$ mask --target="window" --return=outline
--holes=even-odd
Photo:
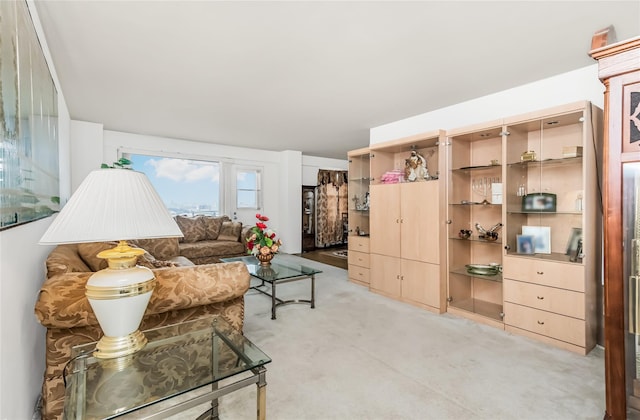
[[[133,169],[146,174],[172,215],[194,215],[199,214],[220,215],[220,163],[211,161],[182,159],[175,158],[132,154],[126,157],[131,160]]]
[[[261,173],[260,169],[254,168],[236,168],[236,205],[237,209],[255,209],[259,210],[262,206]]]

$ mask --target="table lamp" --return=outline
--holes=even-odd
[[[143,249],[130,247],[125,240],[176,237],[184,236],[145,174],[129,169],[106,168],[92,171],[85,179],[40,239],[40,244],[59,244],[112,241],[119,241],[116,247],[99,253],[98,257],[107,259],[109,267],[93,274],[86,284],[86,295],[104,334],[97,344],[94,356],[105,359],[129,355],[143,348],[148,340],[138,329],[156,283],[155,277],[150,269],[136,265],[137,257],[145,253]]]

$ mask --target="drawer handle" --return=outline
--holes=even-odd
[[[544,325],[544,322],[542,321],[538,321],[536,322],[540,325]]]
[[[539,271],[535,272],[539,275],[543,275],[545,273],[541,271]]]
[[[539,300],[543,300],[544,299],[543,295],[541,298],[541,296],[537,296],[538,301]]]

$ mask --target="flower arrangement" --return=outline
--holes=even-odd
[[[248,253],[255,256],[262,255],[276,254],[282,243],[280,239],[276,239],[276,232],[268,228],[265,222],[269,221],[268,217],[257,213],[256,217],[258,221],[255,226],[251,228],[252,235],[249,237],[247,245],[248,249]]]

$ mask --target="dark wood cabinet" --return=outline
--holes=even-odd
[[[315,244],[316,214],[316,187],[312,186],[302,186],[302,251],[312,251],[316,248]]]
[[[606,408],[605,419],[640,418],[640,310],[640,193],[640,36],[629,40],[593,49],[590,54],[599,64],[598,74],[605,87],[605,123],[603,181],[604,231],[604,325]]]

